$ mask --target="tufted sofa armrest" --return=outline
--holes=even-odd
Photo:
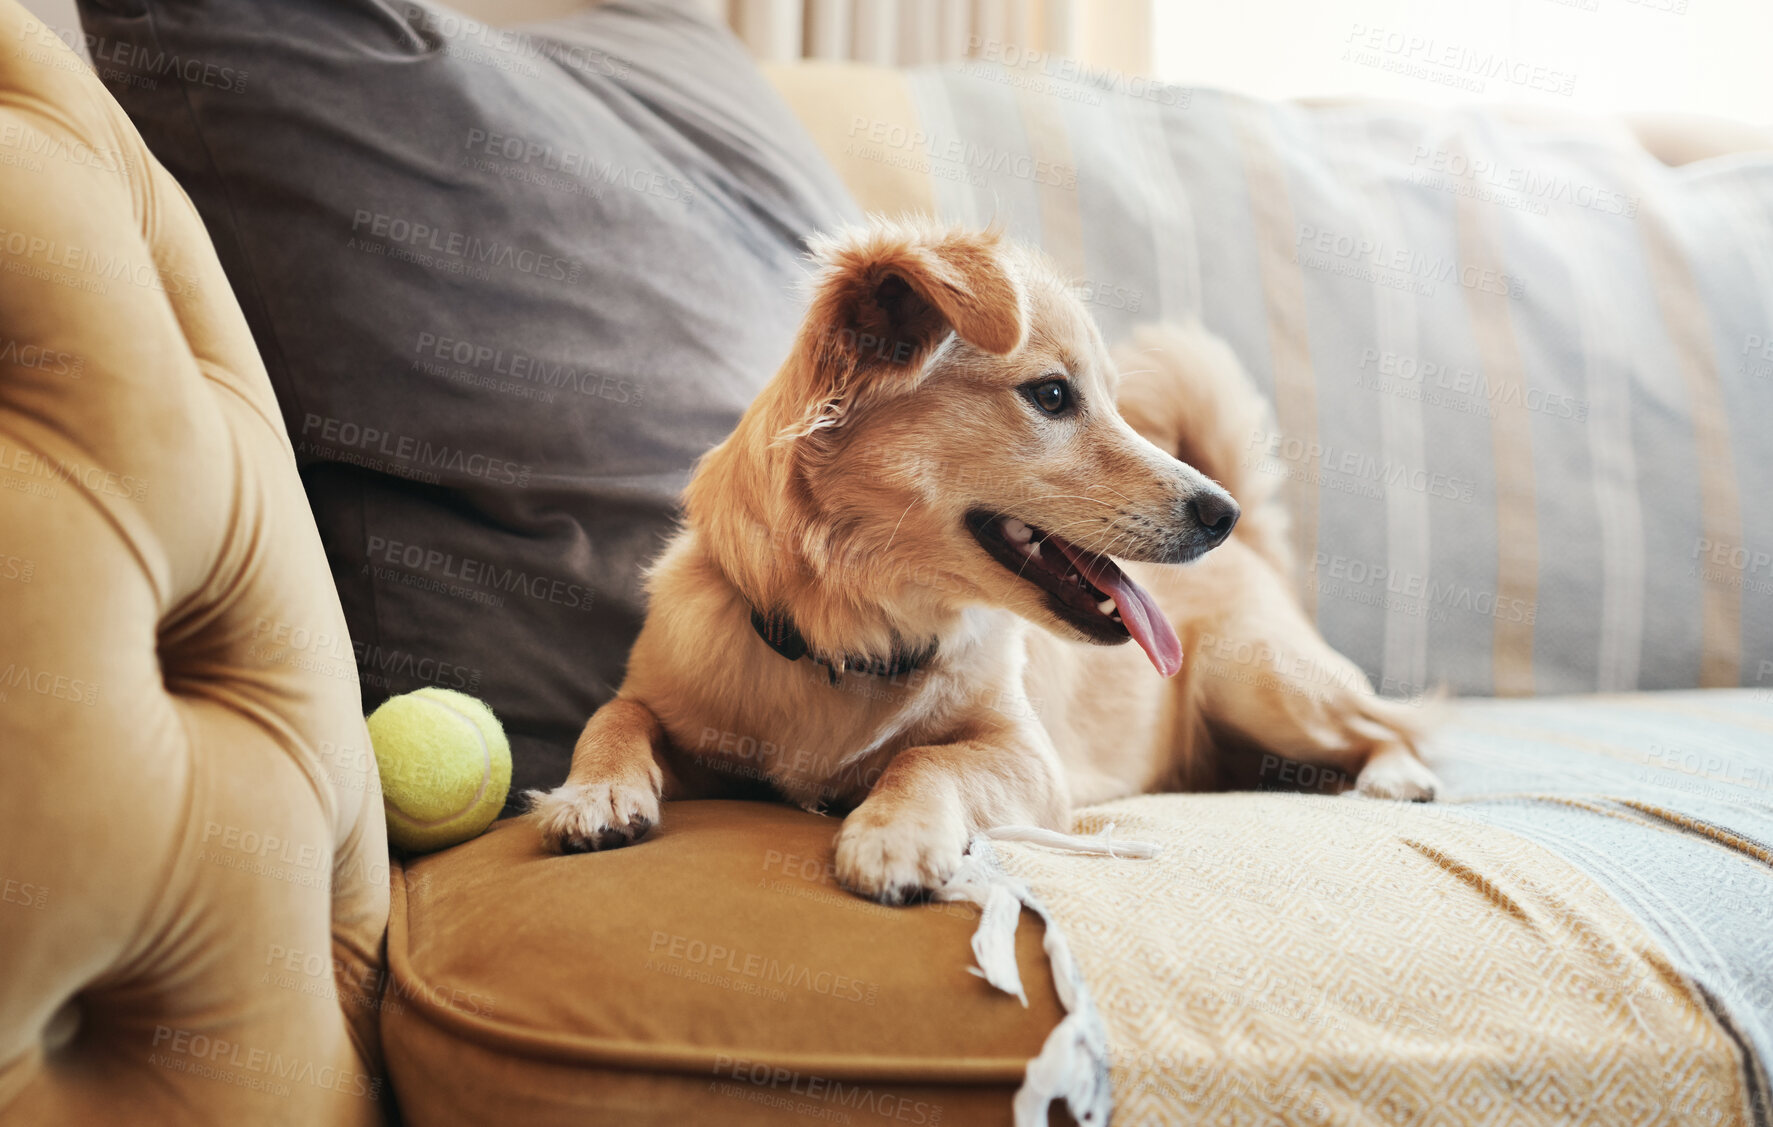
[[[377,1020],[389,877],[380,799],[345,624],[266,373],[196,212],[86,66],[12,0],[0,0],[0,600],[0,1124],[370,1124],[383,1120]]]

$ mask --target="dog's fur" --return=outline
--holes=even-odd
[[[579,740],[566,784],[530,798],[546,844],[565,852],[623,845],[648,832],[665,797],[770,791],[812,808],[848,810],[836,842],[836,875],[853,892],[894,903],[938,887],[955,870],[972,833],[1007,822],[1066,828],[1071,807],[1154,790],[1222,787],[1254,752],[1337,768],[1369,796],[1429,799],[1436,781],[1416,757],[1422,711],[1376,697],[1362,673],[1321,639],[1295,599],[1285,516],[1272,496],[1276,479],[1246,463],[1249,437],[1268,428],[1266,407],[1225,345],[1198,329],[1147,329],[1112,359],[1084,306],[1040,255],[989,232],[946,230],[918,221],[876,224],[821,240],[811,307],[790,356],[725,441],[702,459],[686,493],[686,520],[650,573],[650,608],[617,697],[592,717]],[[1166,681],[1134,645],[1079,645],[1104,639],[1056,612],[1048,595],[985,550],[966,518],[1002,514],[1120,560],[1157,597],[1183,642],[1182,671]],[[927,664],[894,677],[837,671],[776,653],[752,627],[752,610],[786,616],[830,663],[935,648]],[[1052,378],[1068,379],[1076,412],[1048,418],[1025,389]],[[1228,540],[1201,514],[1236,515],[1220,485],[1244,510]]]

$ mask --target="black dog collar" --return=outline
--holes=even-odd
[[[827,669],[831,683],[835,685],[843,673],[852,672],[881,677],[899,676],[913,672],[925,664],[934,656],[937,647],[935,642],[917,650],[896,649],[885,659],[862,655],[841,655],[834,659],[812,653],[803,635],[786,615],[765,615],[753,607],[751,613],[751,624],[759,636],[776,652],[791,662],[806,658]]]

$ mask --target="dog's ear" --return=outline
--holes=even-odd
[[[824,265],[806,327],[815,364],[841,395],[853,378],[896,371],[914,374],[950,331],[982,351],[1003,356],[1021,348],[1027,328],[1021,288],[1007,267],[1001,235],[995,231],[939,231],[920,226],[878,223],[868,228],[842,233],[815,245],[814,252]]]

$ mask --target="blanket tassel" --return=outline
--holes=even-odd
[[[1003,870],[989,842],[993,840],[1033,843],[1070,852],[1132,858],[1149,858],[1158,852],[1150,843],[1114,840],[1112,824],[1095,836],[1072,835],[1030,826],[1002,826],[987,831],[974,839],[960,870],[937,894],[940,899],[972,902],[982,910],[971,944],[979,974],[992,986],[1028,1004],[1015,959],[1014,939],[1022,906],[1031,909],[1045,924],[1044,946],[1065,1016],[1047,1037],[1038,1056],[1030,1061],[1013,1103],[1015,1127],[1045,1127],[1049,1104],[1062,1098],[1074,1119],[1084,1127],[1106,1127],[1113,1111],[1105,1028],[1060,929],[1025,883]]]

